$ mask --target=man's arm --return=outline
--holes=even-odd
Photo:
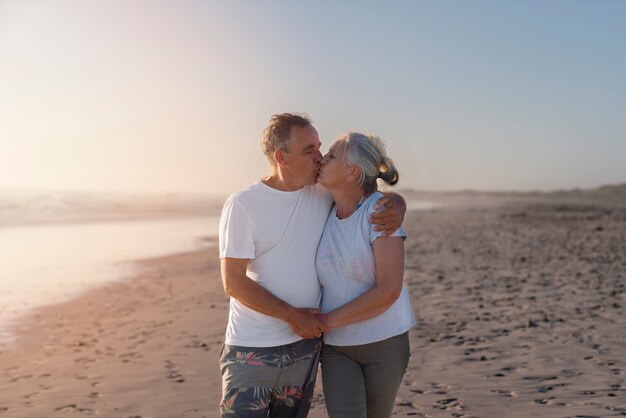
[[[378,231],[383,231],[383,237],[387,237],[397,230],[401,226],[407,209],[405,199],[400,195],[393,192],[385,192],[383,197],[376,202],[375,209],[378,209],[384,205],[386,207],[382,211],[371,213],[370,222],[376,225],[375,230]]]
[[[316,315],[319,311],[311,308],[296,308],[278,298],[246,275],[246,271],[249,259],[227,258],[221,259],[221,273],[224,290],[227,295],[235,298],[246,306],[254,310],[287,322],[294,332],[303,338],[309,339],[321,336],[321,331],[328,331],[328,329]]]

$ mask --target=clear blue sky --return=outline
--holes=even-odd
[[[229,193],[264,175],[268,165],[257,144],[270,114],[287,111],[306,112],[312,117],[326,149],[339,133],[352,129],[378,133],[388,144],[402,175],[400,186],[434,190],[476,189],[489,190],[549,190],[626,182],[626,1],[392,1],[388,2],[340,1],[140,1],[0,0],[0,188],[208,192]]]

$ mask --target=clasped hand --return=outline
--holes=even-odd
[[[321,317],[321,313],[318,309],[308,308],[295,308],[290,317],[288,322],[293,331],[301,337],[305,339],[320,338],[323,332],[329,332],[330,328],[324,322]]]

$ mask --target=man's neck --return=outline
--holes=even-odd
[[[304,185],[295,183],[285,178],[285,176],[281,176],[280,173],[272,173],[261,179],[264,184],[274,189],[282,191],[296,191],[304,187]]]

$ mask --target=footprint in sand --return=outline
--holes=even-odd
[[[606,409],[610,411],[616,412],[620,412],[621,414],[622,415],[626,415],[626,407],[619,407],[607,406]]]
[[[550,398],[537,399],[536,398],[534,402],[537,404],[541,404],[544,405],[548,404],[549,401],[555,399],[554,397],[548,397]]]
[[[564,377],[569,378],[581,376],[584,373],[575,370],[564,369],[562,372]]]
[[[511,390],[501,389],[491,389],[490,391],[494,393],[500,394],[504,396],[513,398],[518,396],[516,392]]]
[[[537,388],[537,392],[542,393],[546,393],[550,391],[552,391],[560,387],[564,387],[569,385],[565,383],[558,383],[560,384],[556,384],[544,386]]]
[[[185,345],[185,348],[198,348],[203,350],[204,351],[210,351],[210,348],[208,344],[201,341],[202,340],[194,339],[191,344],[189,344]]]
[[[185,382],[185,379],[183,375],[179,372],[179,368],[178,367],[174,362],[167,360],[165,362],[165,366],[168,371],[168,373],[167,378],[174,381],[174,382],[181,383]]]
[[[544,381],[557,380],[558,378],[558,376],[554,375],[549,375],[547,376],[524,376],[523,379],[524,380],[538,381],[539,382]]]
[[[135,360],[143,358],[144,356],[137,352],[133,351],[118,355],[119,358],[123,360],[121,361],[127,363],[133,360]]]
[[[33,378],[33,375],[24,375],[22,376],[18,376],[10,380],[14,383],[17,382],[20,380]]]
[[[436,401],[436,404],[432,407],[442,410],[446,410],[450,411],[454,410],[458,411],[462,411],[466,409],[464,405],[456,398],[447,398],[440,400]]]
[[[75,362],[83,364],[88,364],[93,363],[97,361],[97,359],[93,358],[86,357],[82,357],[74,360]]]
[[[62,406],[53,409],[57,412],[78,412],[82,413],[91,414],[95,411],[94,410],[89,408],[82,408],[77,406],[79,405],[75,404],[70,404]]]
[[[549,398],[537,399],[533,400],[536,404],[545,405],[547,405],[568,406],[569,404],[565,402],[559,402],[555,401],[556,397],[547,397]]]

